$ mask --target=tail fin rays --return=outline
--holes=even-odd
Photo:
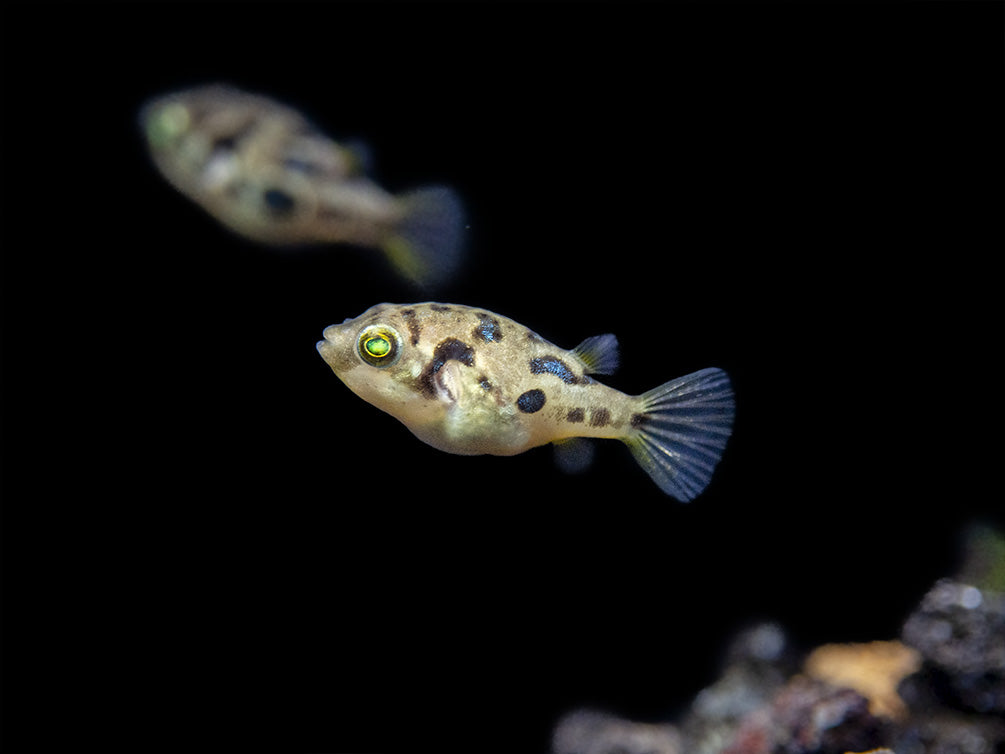
[[[457,269],[463,256],[465,216],[461,200],[451,188],[438,186],[415,190],[401,197],[404,215],[392,234],[385,240],[383,247],[394,267],[404,276],[420,286],[436,286],[446,283]]]
[[[637,461],[664,492],[684,502],[690,501],[703,491],[708,484],[730,436],[735,412],[732,388],[725,372],[715,368],[708,368],[670,381],[642,395],[643,412],[635,416],[632,433],[623,438]]]

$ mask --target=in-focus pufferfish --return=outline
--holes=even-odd
[[[362,150],[343,147],[322,134],[299,113],[272,100],[223,85],[211,85],[162,96],[144,105],[140,118],[152,158],[163,175],[176,188],[233,231],[255,241],[282,246],[344,242],[383,250],[395,268],[405,277],[421,285],[441,284],[453,273],[461,258],[464,221],[462,205],[454,191],[445,187],[428,187],[398,196],[393,196],[364,176]]]
[[[335,373],[355,394],[404,423],[419,439],[443,451],[464,455],[487,454],[507,456],[553,441],[559,448],[582,445],[576,438],[610,438],[622,440],[661,489],[681,501],[693,500],[707,486],[731,432],[734,413],[733,393],[726,372],[711,367],[665,383],[636,397],[601,384],[590,374],[610,374],[619,365],[617,338],[610,334],[589,338],[572,350],[561,349],[515,321],[483,309],[429,302],[416,304],[378,304],[357,317],[326,328],[316,348]]]

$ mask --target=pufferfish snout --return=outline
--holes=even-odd
[[[352,336],[347,327],[353,320],[349,318],[340,325],[330,325],[323,330],[323,340],[317,343],[317,348],[323,359],[335,369],[337,364],[340,370],[346,370],[356,365],[356,358],[351,344]]]
[[[661,489],[681,501],[689,501],[706,489],[731,433],[734,414],[733,394],[727,374],[720,369],[708,368],[665,383],[640,395],[631,396],[602,384],[590,375],[613,373],[619,362],[617,338],[609,333],[589,338],[572,350],[561,349],[515,321],[489,311],[461,305],[429,302],[405,305],[379,304],[358,317],[327,327],[316,348],[335,373],[355,394],[404,423],[419,439],[443,451],[458,454],[515,455],[536,446],[554,442],[560,457],[584,456],[582,438],[620,439]]]

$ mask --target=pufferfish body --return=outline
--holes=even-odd
[[[147,103],[139,115],[151,156],[159,171],[174,187],[231,230],[251,240],[275,246],[345,243],[382,249],[398,272],[417,284],[436,284],[448,278],[459,262],[462,248],[463,212],[458,196],[447,187],[427,187],[396,197],[365,176],[363,150],[345,147],[324,135],[296,110],[267,98],[224,85],[208,85],[163,96]]]
[[[358,396],[398,419],[419,439],[440,450],[461,455],[491,454],[507,457],[550,442],[562,447],[579,437],[620,439],[663,491],[682,501],[690,501],[707,486],[731,432],[734,412],[733,394],[727,374],[718,368],[705,369],[663,384],[641,395],[629,395],[596,381],[591,375],[613,373],[619,362],[617,339],[612,333],[589,338],[572,350],[561,349],[518,322],[486,310],[460,305],[429,302],[416,304],[380,304],[341,324],[328,326],[316,348],[338,377]]]

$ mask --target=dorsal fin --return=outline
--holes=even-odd
[[[613,374],[618,367],[620,362],[618,342],[617,337],[613,334],[608,333],[587,338],[571,351],[584,366],[584,373],[591,373],[607,375]]]

